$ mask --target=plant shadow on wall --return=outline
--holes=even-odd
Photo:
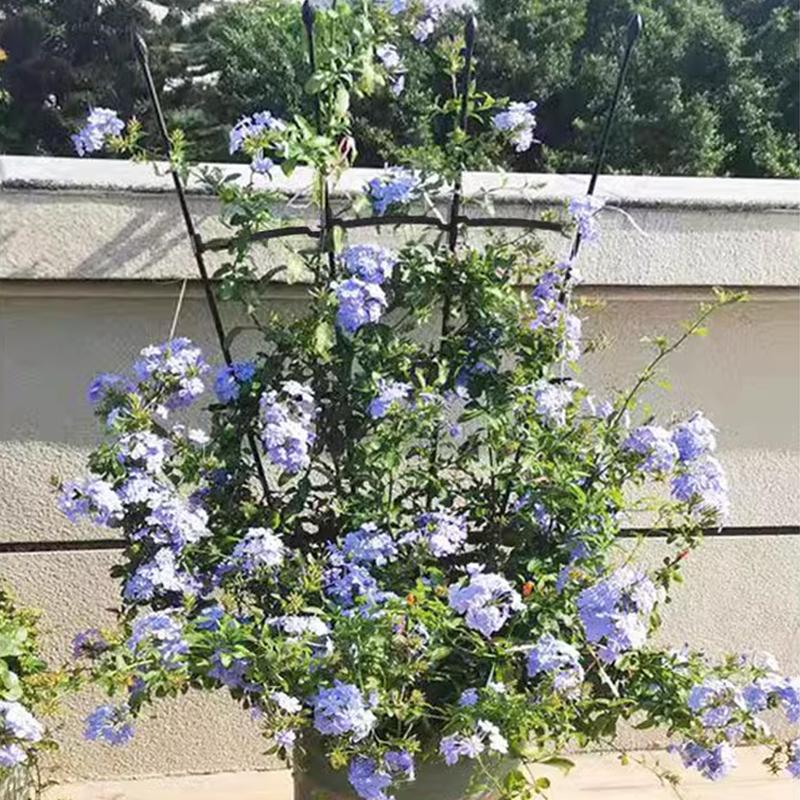
[[[282,120],[264,109],[242,119],[230,130],[230,151],[250,158],[249,179],[189,165],[181,131],[169,135],[170,165],[180,187],[194,176],[220,197],[229,259],[216,275],[219,296],[243,304],[263,344],[253,360],[229,360],[239,330],[219,332],[227,362],[212,379],[215,395],[202,430],[181,423],[181,412],[197,403],[212,370],[194,344],[181,338],[143,349],[130,374],[100,374],[88,394],[108,437],[90,458],[91,477],[65,486],[59,504],[67,516],[109,526],[125,536],[124,558],[114,571],[122,586],[122,611],[117,629],[86,631],[74,642],[87,674],[113,698],[88,716],[85,735],[118,746],[133,738],[136,717],[160,697],[224,688],[249,711],[277,753],[294,763],[299,796],[385,798],[440,791],[523,800],[549,791],[536,765],[572,766],[563,754],[576,747],[612,745],[619,722],[666,729],[685,765],[716,781],[735,767],[734,744],[767,743],[770,770],[800,772],[800,745],[773,738],[758,714],[780,707],[792,723],[800,717],[799,681],[782,677],[770,657],[711,659],[693,650],[664,650],[650,644],[686,556],[727,513],[727,485],[715,453],[717,429],[700,413],[662,428],[639,402],[640,389],[657,377],[660,362],[690,337],[705,335],[704,320],[742,296],[719,291],[675,340],[654,339],[655,356],[627,390],[599,399],[576,379],[582,351],[580,308],[572,302],[578,241],[593,241],[601,203],[588,196],[570,202],[577,237],[568,258],[557,263],[544,252],[534,230],[566,225],[562,211],[547,212],[513,237],[496,234],[479,250],[462,244],[461,172],[535,145],[535,103],[481,94],[470,78],[474,21],[461,41],[435,34],[444,4],[341,2],[328,8],[303,7],[312,66],[305,88],[314,101],[313,119]],[[430,124],[449,125],[445,143],[411,153],[334,214],[329,190],[356,157],[350,117],[351,99],[407,91],[396,41],[424,30],[439,56],[451,92],[430,110]],[[300,226],[314,244],[265,274],[250,259],[254,246],[287,233],[269,177],[311,166],[319,228]],[[81,155],[106,147],[144,161],[150,156],[140,123],[96,108],[74,140]],[[646,510],[673,552],[649,574],[619,537],[631,516]],[[266,308],[271,282],[300,266],[310,279],[307,315],[289,318]],[[422,221],[442,234],[434,243],[411,239],[396,252],[378,244],[382,225],[410,231]],[[453,187],[450,219],[437,218],[433,196],[444,186]],[[668,495],[630,501],[626,487],[666,485]],[[348,232],[357,227],[377,229],[373,244],[350,244]],[[677,791],[679,776],[654,768]]]

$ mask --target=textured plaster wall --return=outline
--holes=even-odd
[[[678,646],[685,641],[712,651],[768,649],[789,669],[799,669],[800,536],[760,536],[760,529],[800,526],[800,369],[796,185],[780,182],[626,178],[602,181],[613,199],[633,214],[645,237],[618,212],[605,212],[603,244],[582,262],[590,284],[582,293],[605,302],[586,322],[586,334],[605,343],[584,361],[581,379],[602,395],[603,387],[623,387],[648,356],[637,340],[650,333],[675,333],[712,284],[751,285],[754,301],[723,313],[712,323],[708,339],[691,341],[666,367],[674,391],[653,390],[648,400],[665,415],[703,408],[721,428],[721,457],[731,480],[733,499],[730,526],[752,529],[752,535],[711,539],[687,564],[687,581],[666,613],[663,639]],[[145,344],[167,337],[182,276],[194,274],[173,202],[149,175],[109,161],[76,177],[74,164],[0,158],[0,489],[0,541],[74,540],[107,536],[109,531],[69,525],[55,509],[50,479],[78,476],[99,434],[84,399],[86,385],[96,372],[122,370]],[[250,720],[225,699],[189,696],[163,706],[155,719],[143,721],[136,741],[124,750],[110,750],[81,742],[78,719],[96,700],[90,693],[74,701],[76,709],[62,732],[62,770],[77,778],[247,769],[271,765],[262,755],[264,746]],[[0,555],[0,573],[13,581],[22,600],[43,608],[47,650],[58,659],[67,655],[69,638],[78,630],[110,620],[117,594],[107,573],[115,558],[113,551]],[[197,285],[191,285],[177,330],[216,354],[211,325]],[[274,307],[299,312],[304,308],[304,288],[296,285],[274,287]],[[545,200],[573,190],[579,179],[542,176],[538,195]],[[522,210],[518,194],[506,188],[501,198],[512,214]],[[656,562],[664,545],[651,541],[642,556]],[[197,197],[195,201],[211,224],[211,202]],[[253,343],[242,337],[237,343],[243,354]]]

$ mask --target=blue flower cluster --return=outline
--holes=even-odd
[[[235,546],[231,556],[220,567],[219,574],[223,575],[228,572],[234,571],[247,575],[251,575],[262,568],[271,568],[276,567],[283,563],[285,551],[284,545],[280,537],[271,530],[263,528],[251,528]]]
[[[165,409],[172,410],[191,405],[204,390],[204,385],[201,377],[209,368],[202,356],[202,351],[185,338],[177,338],[163,344],[150,346],[141,351],[140,358],[133,364],[133,372],[139,382],[152,381],[162,386],[167,395],[164,404]]]
[[[82,157],[93,152],[101,150],[109,137],[120,137],[126,125],[118,116],[116,111],[106,108],[94,108],[89,113],[86,124],[78,133],[71,136],[73,144],[78,155]]]
[[[468,583],[464,585],[452,585],[449,590],[449,606],[458,613],[464,615],[467,626],[489,637],[501,629],[513,612],[522,608],[522,599],[503,575],[491,573],[483,573],[480,567],[471,564]]]
[[[581,319],[570,311],[567,305],[562,299],[567,288],[577,283],[577,272],[570,261],[557,263],[543,274],[531,294],[531,298],[534,304],[535,314],[530,324],[532,330],[560,331],[563,336],[561,351],[566,359],[573,361],[578,359],[581,351],[582,325]]]
[[[295,381],[286,381],[281,388],[280,394],[273,390],[264,393],[260,399],[261,419],[261,427],[260,438],[270,462],[290,474],[296,474],[310,465],[312,446],[316,438],[313,424],[317,411],[314,396],[310,388]]]
[[[650,617],[657,600],[657,590],[642,568],[626,565],[615,570],[603,580],[581,591],[577,599],[580,618],[589,642],[602,643],[597,656],[607,663],[613,663],[621,653],[642,647],[646,641]]]
[[[573,392],[571,384],[558,384],[542,379],[532,386],[535,411],[546,425],[557,427],[566,425],[566,411],[573,401]]]
[[[389,79],[389,88],[393,95],[398,96],[402,93],[405,87],[405,72],[401,56],[396,46],[390,43],[386,43],[377,47],[376,56],[381,64],[387,72]]]
[[[362,756],[356,756],[351,760],[348,772],[348,778],[359,797],[363,800],[393,800],[385,791],[399,780],[414,780],[415,770],[413,757],[405,751],[390,751],[385,754],[380,768],[376,759]]]
[[[437,558],[441,558],[454,555],[462,550],[467,540],[467,521],[465,515],[454,515],[441,511],[427,512],[416,519],[417,528],[400,538],[400,544],[412,543],[420,540],[425,542],[430,553]]]
[[[671,495],[677,500],[691,504],[698,514],[713,513],[722,518],[729,512],[728,483],[721,465],[712,454],[716,449],[716,427],[700,412],[696,412],[687,422],[677,426],[671,436],[678,452],[679,468],[671,481]]]
[[[568,211],[572,216],[583,243],[589,243],[597,241],[598,237],[596,226],[596,215],[605,205],[604,200],[588,195],[581,198],[572,198],[568,204]]]
[[[379,284],[367,282],[359,278],[350,278],[332,285],[338,306],[336,320],[339,327],[348,334],[354,334],[365,324],[379,322],[388,305],[385,293]]]
[[[498,130],[510,133],[510,138],[516,152],[524,152],[530,149],[534,141],[534,130],[536,126],[535,110],[538,104],[533,101],[528,102],[511,102],[506,109],[494,115],[491,122]]]
[[[230,403],[238,399],[240,391],[240,385],[249,381],[255,376],[256,366],[253,362],[238,362],[221,368],[217,373],[214,384],[214,391],[218,400],[222,403]]]
[[[726,726],[737,712],[747,708],[743,694],[730,680],[713,677],[706,679],[703,683],[692,688],[687,699],[687,705],[696,714],[700,715],[700,723],[707,728],[720,728]]]
[[[286,130],[286,123],[273,115],[268,111],[261,111],[249,116],[242,116],[229,133],[229,153],[232,155],[242,150],[246,141],[260,138],[269,133],[281,133]],[[265,155],[263,149],[259,148],[252,157],[251,167],[255,173],[268,174],[274,165],[273,161]]]
[[[635,428],[622,444],[622,449],[645,456],[642,465],[643,471],[664,474],[670,472],[674,467],[678,458],[678,450],[669,431],[663,427],[652,425],[646,425]]]
[[[580,661],[580,655],[576,649],[567,643],[557,639],[549,634],[542,636],[534,647],[529,653],[527,667],[528,677],[534,677],[542,673],[550,673],[553,677],[553,687],[556,692],[568,696],[573,696],[577,694],[584,679],[584,671]]]
[[[20,703],[15,701],[0,700],[0,734],[19,741],[7,742],[0,745],[0,769],[16,766],[25,762],[28,756],[23,744],[31,744],[41,741],[45,732],[44,726]]]
[[[72,482],[65,485],[64,489],[57,502],[59,508],[71,522],[77,522],[84,518],[102,525],[113,526],[121,520],[123,509],[122,501],[114,491],[113,487],[105,481],[99,478],[88,478],[81,482]]]
[[[106,704],[97,708],[86,718],[84,735],[86,739],[96,741],[101,740],[115,746],[124,745],[134,737],[134,721],[128,706],[124,705],[117,706]]]
[[[350,740],[355,743],[365,738],[375,726],[376,717],[359,689],[355,686],[336,680],[332,687],[320,690],[312,700],[314,722],[314,726],[320,734],[338,736],[350,734]]]
[[[706,778],[712,781],[716,781],[726,776],[737,764],[733,748],[728,742],[723,742],[709,748],[695,742],[688,741],[678,746],[672,745],[668,748],[671,752],[678,752],[685,768],[693,768],[697,770]]]
[[[367,195],[372,205],[373,213],[377,216],[383,216],[390,210],[395,210],[407,205],[417,199],[420,195],[422,184],[420,178],[410,171],[402,168],[392,168],[383,176],[370,180],[367,185]]]
[[[181,667],[185,656],[189,650],[189,646],[183,637],[182,625],[178,620],[176,614],[170,611],[148,612],[136,618],[133,624],[130,637],[127,641],[127,646],[131,652],[141,655],[146,655],[151,652],[156,654],[161,664],[168,669],[177,669]]]
[[[195,596],[200,590],[201,584],[187,572],[179,567],[174,551],[169,548],[160,548],[151,560],[141,564],[125,583],[123,590],[123,598],[130,602],[147,602],[158,596],[175,595],[178,604],[183,596]]]
[[[481,719],[476,722],[474,732],[468,735],[452,734],[441,739],[439,751],[448,767],[457,764],[461,757],[472,759],[478,758],[483,752],[488,751],[503,755],[508,754],[508,742],[494,723]]]
[[[345,249],[338,255],[338,261],[349,276],[358,278],[367,283],[381,285],[390,280],[397,261],[395,254],[389,249],[374,245],[357,245]]]
[[[367,409],[368,415],[374,419],[380,419],[386,417],[391,411],[403,409],[407,407],[413,388],[411,384],[403,382],[391,381],[381,378],[378,382],[378,395],[371,400]]]

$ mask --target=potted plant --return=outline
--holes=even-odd
[[[472,46],[445,38],[439,44],[456,92],[432,113],[470,119],[473,131],[455,123],[437,146],[409,153],[416,161],[374,179],[344,208],[331,205],[328,182],[346,170],[354,151],[349,112],[351,96],[397,87],[403,67],[392,37],[404,30],[433,32],[439,14],[399,4],[340,3],[317,13],[317,58],[307,88],[317,102],[319,128],[299,115],[288,123],[263,110],[239,121],[230,133],[231,150],[251,158],[251,180],[238,182],[210,169],[195,171],[221,199],[231,258],[218,274],[222,296],[243,301],[260,341],[257,354],[212,369],[199,349],[183,337],[144,349],[128,374],[100,374],[88,394],[108,437],[90,458],[91,477],[65,485],[59,503],[66,514],[111,527],[124,537],[120,628],[78,636],[75,651],[115,698],[87,718],[87,737],[121,745],[133,736],[135,717],[155,699],[194,688],[226,691],[250,711],[278,753],[294,764],[298,798],[529,798],[549,787],[536,765],[572,766],[564,754],[576,748],[612,743],[620,720],[668,729],[685,764],[716,780],[735,765],[735,743],[769,743],[771,769],[799,772],[799,745],[772,737],[758,714],[779,706],[794,723],[800,714],[799,680],[786,679],[770,659],[710,659],[700,652],[666,650],[650,643],[685,558],[727,511],[727,485],[715,452],[716,428],[700,413],[663,427],[639,409],[639,395],[665,357],[690,336],[703,334],[706,317],[741,297],[720,291],[674,341],[655,339],[655,356],[627,391],[599,397],[572,377],[572,367],[587,347],[570,293],[577,276],[573,257],[556,263],[529,232],[477,248],[458,243],[458,207],[440,237],[390,250],[380,243],[351,244],[338,219],[369,209],[405,231],[398,213],[434,207],[427,193],[447,181],[459,188],[461,170],[493,156],[503,141],[523,149],[533,143],[534,104],[496,100],[458,85]],[[267,306],[271,282],[286,266],[260,274],[250,252],[264,233],[281,227],[268,176],[300,165],[312,166],[321,222],[318,247],[298,257],[309,285],[307,314],[294,317]],[[82,154],[109,144],[118,152],[146,155],[140,125],[98,108],[74,141]],[[665,530],[673,553],[651,572],[636,562],[635,539],[620,536],[642,510],[650,513],[649,530]],[[584,241],[594,238],[598,202],[586,197],[569,206]],[[200,422],[181,417],[201,396],[208,382],[215,393]],[[173,137],[173,169],[188,176],[180,135]],[[647,500],[630,500],[630,486],[646,487]]]
[[[38,651],[37,613],[16,606],[7,588],[0,583],[0,800],[26,800],[34,794],[38,797],[44,785],[39,772],[38,757],[41,752],[56,749],[56,743],[39,717],[54,713],[60,693],[70,684],[66,674],[50,670]]]

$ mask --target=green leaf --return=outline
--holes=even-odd
[[[333,325],[326,320],[321,320],[316,327],[314,334],[314,351],[322,360],[326,362],[330,360],[330,351],[335,341],[335,331]]]
[[[575,767],[575,763],[569,759],[559,756],[553,756],[538,762],[544,765],[554,767],[562,771],[564,775],[568,775],[571,770]]]

